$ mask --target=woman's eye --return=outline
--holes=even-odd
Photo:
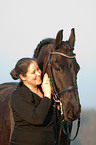
[[[35,71],[34,71],[32,72],[31,73],[31,74],[35,74]]]
[[[41,70],[39,69],[41,68],[37,68],[37,71]]]
[[[31,74],[35,74],[35,72],[40,70],[40,68],[38,68],[32,72],[31,73]]]

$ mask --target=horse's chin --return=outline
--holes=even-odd
[[[64,116],[64,121],[69,122],[73,122],[74,120],[75,119],[68,118]]]
[[[77,114],[73,116],[72,113],[68,114],[64,114],[64,120],[68,122],[72,122],[78,119],[80,115],[81,111],[79,111],[78,114]]]
[[[78,118],[79,117],[75,118],[64,117],[64,120],[68,122],[72,122],[78,119]]]

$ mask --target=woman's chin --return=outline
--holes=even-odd
[[[36,84],[38,85],[41,85],[42,81],[40,81]]]

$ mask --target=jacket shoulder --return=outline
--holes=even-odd
[[[30,103],[34,100],[34,99],[30,90],[26,87],[22,87],[24,86],[20,87],[17,87],[15,91],[13,92],[11,97],[11,101],[14,100],[14,101],[18,99],[18,100],[21,99]]]

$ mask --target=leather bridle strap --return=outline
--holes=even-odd
[[[58,140],[58,145],[60,145],[60,141],[62,129],[63,131],[63,133],[68,136],[69,140],[71,141],[75,140],[75,139],[77,136],[79,131],[80,125],[80,117],[79,115],[78,122],[76,133],[74,137],[72,138],[69,131],[69,122],[67,122],[67,131],[65,130],[64,125],[64,119],[62,122],[60,128]]]
[[[68,135],[70,141],[76,140],[75,139],[77,136],[79,131],[80,125],[80,115],[78,118],[78,121],[76,133],[74,137],[72,139],[69,131],[69,122],[67,122],[67,131],[65,131],[64,124],[62,125],[62,129],[65,135]],[[63,123],[63,122],[62,121],[62,123]]]
[[[63,53],[59,52],[52,52],[49,54],[60,55],[70,59],[74,58],[76,55],[74,54],[73,56],[69,56]]]
[[[50,81],[53,93],[55,97],[54,99],[57,100],[59,96],[58,91],[57,93],[56,86],[54,81],[53,72],[52,74],[52,69],[50,61],[50,55],[49,53],[48,62],[48,69],[49,71]]]
[[[56,101],[54,101],[55,103],[58,98],[60,101],[60,97],[58,97],[67,91],[69,91],[73,89],[77,89],[78,88],[77,85],[69,86],[69,87],[62,90],[63,91],[58,92],[57,89],[53,75],[52,68],[50,60],[51,59],[51,55],[60,55],[70,59],[72,59],[76,56],[75,55],[71,56],[69,56],[63,53],[59,52],[51,52],[52,48],[51,47],[49,54],[47,62],[45,68],[45,72],[48,64],[49,75],[50,77],[51,86],[53,90],[53,92],[54,96],[53,94],[54,98],[52,98]],[[78,117],[78,125],[75,137],[72,139],[71,140],[70,134],[68,130],[67,131],[65,134],[68,135],[70,141],[74,140],[76,137],[78,133],[80,125],[80,120]],[[63,132],[65,132],[63,125],[64,124],[61,124],[59,136],[58,145],[59,145],[60,141],[61,133],[63,129]],[[69,128],[68,126],[67,129]]]
[[[45,72],[48,64],[48,67],[49,73],[51,85],[53,92],[54,96],[56,97],[55,100],[58,98],[60,98],[58,97],[67,91],[69,91],[73,89],[77,89],[78,88],[77,85],[70,86],[67,88],[66,88],[59,92],[56,90],[56,86],[52,71],[52,68],[50,60],[51,59],[51,55],[60,55],[66,57],[70,59],[72,59],[77,55],[74,54],[73,56],[69,56],[63,53],[59,52],[52,52],[52,48],[51,47],[49,54],[47,62],[45,68]]]
[[[78,86],[76,85],[77,86],[73,85],[75,86],[70,86],[67,88],[66,88],[59,92],[59,95],[61,95],[67,91],[69,91],[73,89],[78,89]]]

